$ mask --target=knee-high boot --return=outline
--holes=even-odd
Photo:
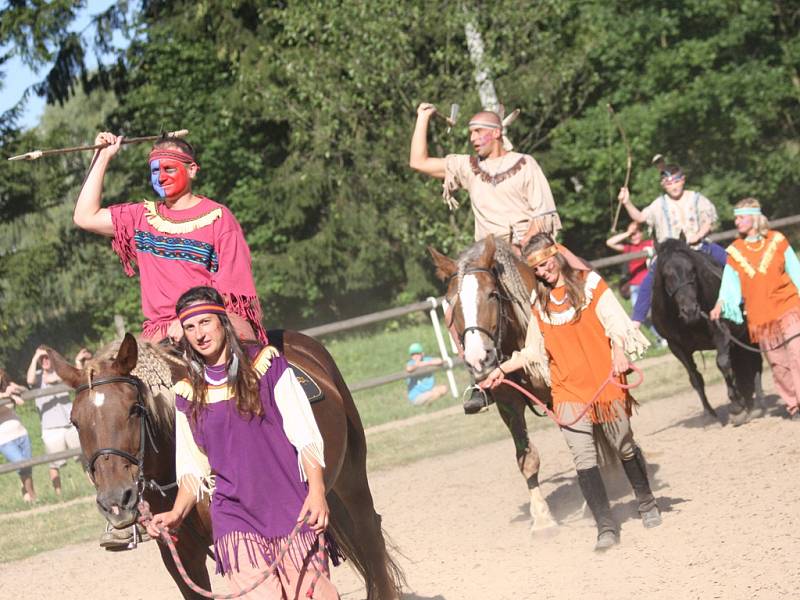
[[[577,471],[580,488],[593,515],[596,523],[598,534],[595,550],[600,551],[619,543],[619,528],[612,516],[606,491],[598,466]]]
[[[651,490],[646,470],[646,464],[640,448],[636,445],[633,458],[626,460],[622,460],[623,468],[632,487],[635,495],[638,501],[638,510],[641,516],[644,527],[649,528],[656,527],[662,523],[662,519],[657,504],[656,500]]]

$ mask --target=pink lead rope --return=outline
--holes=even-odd
[[[276,570],[281,563],[304,523],[305,519],[296,525],[279,551],[275,559],[270,565],[260,572],[258,579],[246,587],[239,589],[235,592],[226,594],[207,591],[193,582],[186,571],[178,554],[173,537],[165,528],[159,528],[160,539],[164,541],[168,547],[177,569],[186,585],[194,592],[206,598],[225,600],[230,600],[238,598],[252,591],[267,580]],[[306,598],[312,598],[316,584],[323,573],[327,574],[325,567],[327,556],[324,534],[320,532],[318,540],[318,549],[309,564],[316,571],[306,594]],[[146,526],[153,518],[147,502],[141,501],[138,506],[141,523]]]
[[[611,384],[618,388],[627,390],[637,387],[643,382],[644,378],[643,374],[640,369],[631,363],[631,370],[639,376],[639,380],[634,383],[624,384],[618,381],[615,377],[613,370],[598,389],[591,400],[574,420],[567,422],[562,422],[556,414],[548,408],[546,404],[539,399],[533,394],[518,384],[505,378],[500,382],[517,390],[540,407],[545,410],[548,416],[557,424],[561,427],[569,427],[580,421],[592,407],[596,402],[600,395],[607,385]]]

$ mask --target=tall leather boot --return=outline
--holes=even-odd
[[[632,487],[639,504],[638,509],[642,519],[643,524],[645,528],[652,528],[662,524],[662,519],[657,504],[656,500],[651,490],[646,470],[646,463],[640,448],[636,446],[633,457],[628,460],[621,460],[623,468]]]
[[[619,528],[612,516],[606,491],[598,466],[590,468],[577,471],[579,484],[585,499],[594,517],[596,523],[598,534],[595,551],[602,551],[619,543]]]

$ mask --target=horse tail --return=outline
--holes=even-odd
[[[358,516],[358,523],[352,518],[343,501],[335,492],[330,492],[327,497],[331,513],[330,527],[334,538],[341,552],[364,580],[368,600],[400,600],[405,582],[405,578],[402,570],[386,549],[386,534],[381,525],[381,516],[373,510]],[[366,536],[361,526],[365,520],[371,521],[377,535]],[[393,551],[397,548],[390,543]]]

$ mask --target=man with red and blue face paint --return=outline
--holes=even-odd
[[[74,223],[83,229],[113,238],[112,247],[119,257],[127,275],[133,276],[138,268],[142,299],[142,310],[147,319],[143,327],[143,339],[156,342],[166,338],[179,339],[183,334],[174,309],[177,300],[186,289],[200,285],[212,286],[222,294],[232,323],[241,337],[266,342],[266,334],[261,321],[262,313],[252,276],[250,252],[239,223],[225,206],[192,192],[192,182],[200,169],[192,146],[180,138],[165,138],[156,142],[149,156],[150,181],[160,200],[118,204],[105,208],[101,207],[103,181],[108,164],[120,149],[122,137],[104,131],[97,136],[95,144],[109,144],[96,153],[75,207]]]

